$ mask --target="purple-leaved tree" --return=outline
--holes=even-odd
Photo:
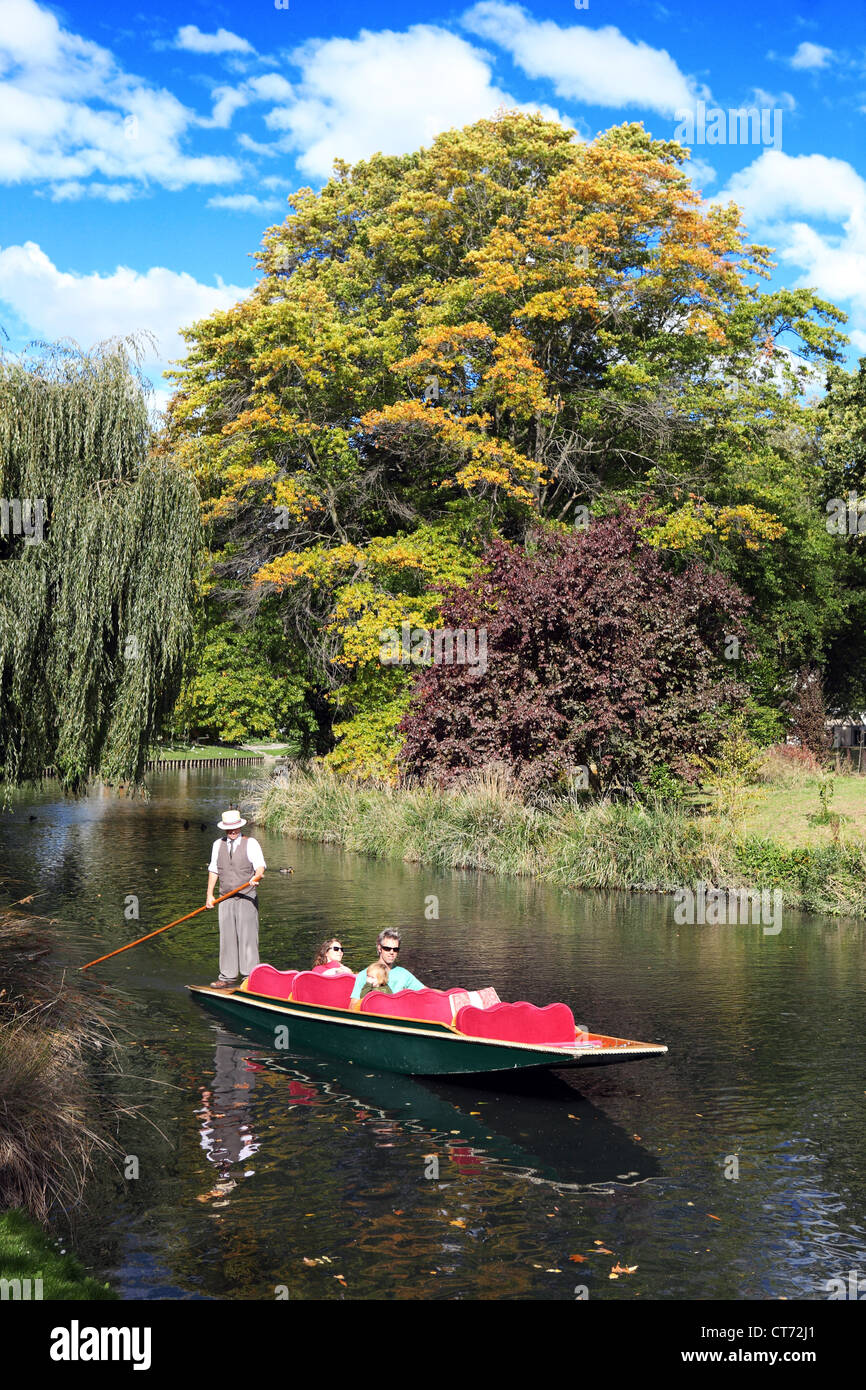
[[[400,727],[405,737],[401,758],[403,771],[445,785],[494,762],[507,765],[527,792],[564,784],[569,775],[594,764],[605,789],[623,789],[644,781],[662,764],[690,778],[690,758],[711,753],[722,738],[730,715],[742,705],[749,691],[737,675],[737,664],[751,656],[741,622],[749,601],[728,579],[697,562],[673,574],[662,555],[642,539],[653,520],[648,502],[574,533],[535,532],[523,551],[501,540],[490,545],[471,584],[446,595],[442,624],[452,628],[487,628],[487,665],[438,664],[425,669],[416,683],[411,706]]]

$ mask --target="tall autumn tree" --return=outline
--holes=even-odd
[[[518,112],[438,136],[428,150],[341,164],[323,190],[294,193],[286,223],[268,230],[259,256],[262,278],[249,299],[190,328],[167,438],[197,477],[213,533],[219,575],[243,607],[260,594],[279,595],[286,627],[311,658],[311,682],[342,718],[335,758],[350,767],[368,766],[373,739],[377,769],[393,761],[398,746],[376,711],[406,707],[406,675],[378,667],[378,637],[399,607],[408,621],[436,621],[438,586],[453,579],[453,564],[476,559],[493,534],[519,543],[531,527],[572,525],[582,508],[654,491],[671,522],[659,543],[715,550],[735,578],[757,549],[810,547],[804,588],[795,591],[789,552],[764,589],[772,613],[767,689],[786,656],[776,637],[778,611],[804,594],[803,617],[793,636],[798,649],[823,640],[822,525],[799,483],[815,425],[799,394],[805,364],[839,357],[838,311],[804,291],[761,294],[756,285],[770,263],[767,249],[747,245],[736,207],[706,208],[687,180],[681,146],[653,139],[640,125],[617,126],[585,145],[557,124]],[[702,531],[690,530],[689,506],[700,508]]]
[[[92,771],[110,781],[140,782],[152,740],[177,699],[185,652],[192,635],[194,584],[201,534],[197,492],[188,474],[168,460],[149,457],[150,431],[144,386],[124,348],[110,344],[88,356],[60,347],[27,361],[0,359],[0,495],[5,509],[0,565],[0,780],[7,789],[53,765],[64,788],[79,791]],[[16,525],[16,506],[30,519],[30,527]]]

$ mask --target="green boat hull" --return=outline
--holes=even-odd
[[[278,1051],[305,1051],[362,1065],[368,1069],[422,1076],[456,1076],[538,1069],[602,1065],[666,1053],[666,1047],[617,1039],[607,1040],[612,1046],[559,1048],[467,1038],[442,1024],[419,1021],[406,1022],[381,1016],[361,1015],[343,1010],[279,1000],[240,991],[229,993],[189,985],[190,992],[201,1002],[270,1034],[272,1044]]]

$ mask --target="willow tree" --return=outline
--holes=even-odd
[[[187,473],[167,459],[150,457],[150,430],[144,382],[124,348],[115,342],[86,355],[72,348],[54,346],[25,361],[0,359],[0,499],[3,503],[0,542],[0,780],[8,787],[38,776],[52,765],[66,790],[79,791],[92,773],[110,782],[140,782],[151,741],[178,694],[184,655],[190,639],[200,531],[197,493]]]

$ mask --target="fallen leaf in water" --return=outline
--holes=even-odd
[[[403,1214],[403,1209],[394,1209],[394,1214],[399,1216]]]
[[[450,1221],[449,1225],[461,1228],[465,1228],[466,1224],[465,1220],[461,1219],[455,1219]]]
[[[707,1214],[709,1218],[717,1221],[721,1221],[721,1218],[718,1217],[712,1214],[709,1213]]]
[[[334,1278],[339,1282],[340,1282],[343,1287],[347,1287],[346,1281],[342,1275],[335,1275]]]
[[[228,1206],[229,1204],[227,1200],[226,1200],[213,1203],[214,1209]]]
[[[547,1268],[544,1272],[551,1273],[558,1273],[556,1274],[563,1272],[557,1268]]]
[[[594,1251],[589,1253],[604,1254],[611,1255],[614,1253],[606,1247],[602,1246],[598,1246],[600,1247]]]
[[[586,1262],[586,1257],[580,1254],[573,1254],[568,1257],[571,1262]]]
[[[473,1112],[469,1112],[470,1116],[480,1116],[481,1111],[471,1111]]]
[[[629,1274],[633,1273],[637,1270],[638,1266],[629,1267],[627,1266],[623,1266],[618,1263],[613,1268],[611,1272],[612,1278],[621,1274]]]
[[[637,1133],[633,1134],[633,1140],[639,1142],[641,1141],[641,1136]]]

